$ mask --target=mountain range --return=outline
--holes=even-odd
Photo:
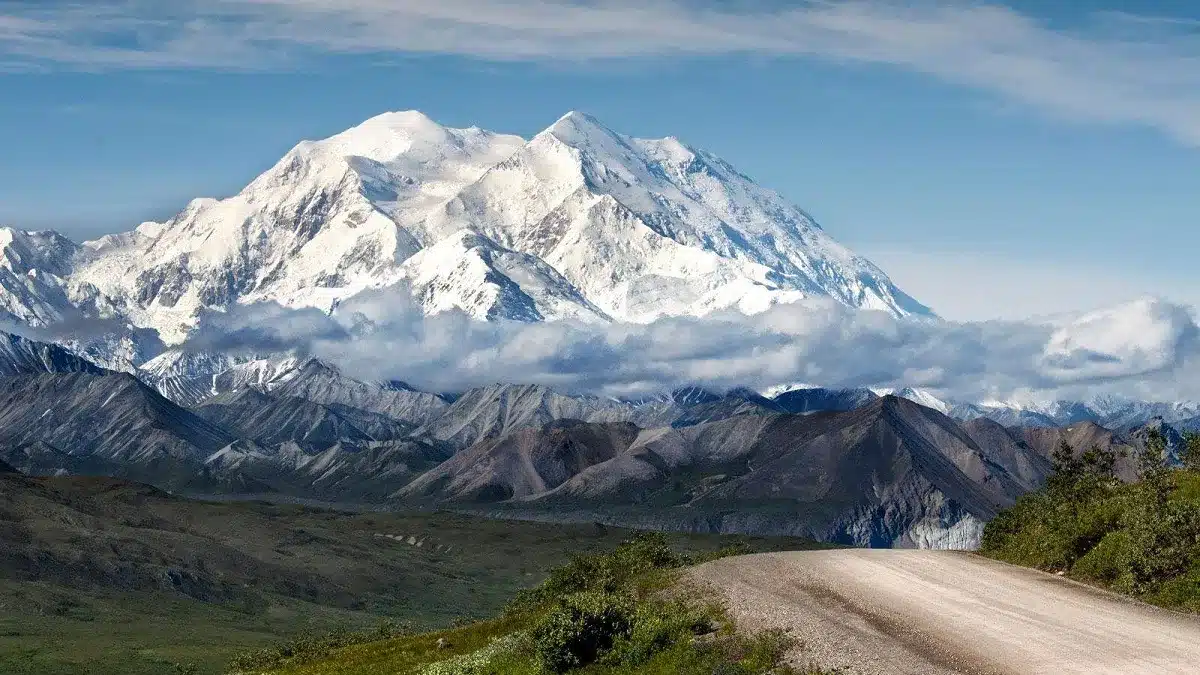
[[[621,135],[587,114],[572,111],[530,139],[480,130],[445,128],[417,111],[382,114],[331,138],[302,142],[232,198],[195,200],[172,219],[78,244],[57,233],[0,229],[0,320],[37,329],[96,321],[83,335],[68,329],[57,343],[105,368],[137,374],[177,402],[193,403],[228,387],[201,380],[235,365],[231,356],[186,348],[202,314],[260,301],[327,311],[371,289],[408,288],[419,311],[429,315],[456,308],[477,319],[645,322],[666,315],[704,315],[727,308],[751,312],[809,297],[831,298],[850,307],[882,310],[900,317],[933,318],[933,312],[895,286],[882,270],[834,241],[810,216],[716,157],[673,138],[646,140]],[[984,417],[1015,425],[1060,425],[1084,420],[1125,427],[1160,416],[1174,423],[1200,416],[1200,405],[1107,400],[1029,404],[946,402],[921,391],[898,391],[899,395],[965,419]],[[257,369],[278,367],[279,354],[260,354],[262,363],[227,374],[242,384],[273,375]],[[380,399],[365,409],[389,405]]]
[[[717,157],[673,139],[641,140],[618,134],[586,114],[571,112],[530,140],[471,128],[447,129],[417,111],[383,114],[332,138],[302,143],[230,199],[196,199],[174,218],[78,245],[55,232],[0,231],[0,317],[36,327],[84,317],[109,319],[129,327],[124,341],[113,338],[110,353],[92,355],[110,367],[137,366],[153,355],[155,337],[170,346],[185,342],[202,312],[262,301],[327,310],[365,290],[407,285],[421,311],[429,314],[457,308],[478,319],[616,321],[644,322],[666,315],[702,315],[730,307],[752,312],[807,297],[830,297],[849,306],[884,310],[898,316],[932,316],[932,312],[896,287],[880,269],[833,241],[807,214],[754,182]]]
[[[647,140],[620,135],[583,113],[570,113],[531,139],[439,125],[418,112],[383,114],[332,138],[301,143],[232,198],[195,200],[174,218],[80,244],[55,233],[0,229],[0,320],[62,338],[53,343],[0,333],[0,469],[39,475],[111,475],[193,495],[243,495],[467,510],[520,518],[595,521],[662,529],[804,536],[856,545],[970,548],[985,521],[1046,479],[1051,451],[1062,441],[1140,453],[1150,429],[1164,430],[1176,450],[1183,431],[1200,427],[1200,406],[1114,399],[1038,404],[954,402],[922,390],[786,388],[771,392],[688,388],[634,400],[572,394],[537,385],[498,383],[455,392],[427,392],[398,381],[366,381],[348,377],[332,363],[287,350],[238,351],[197,346],[200,321],[255,302],[333,313],[340,304],[376,290],[403,291],[423,316],[455,310],[479,321],[634,323],[736,310],[749,314],[811,297],[914,321],[938,321],[931,310],[896,287],[880,269],[837,243],[806,214],[713,155],[673,139]]]
[[[598,522],[667,530],[801,536],[855,545],[971,548],[987,520],[1044,481],[1051,469],[1049,457],[1062,441],[1081,449],[1098,446],[1120,451],[1122,475],[1131,476],[1150,429],[1162,430],[1177,446],[1182,428],[1157,419],[1138,427],[1108,429],[1090,421],[1063,426],[1010,427],[984,417],[954,419],[953,408],[896,395],[862,390],[796,389],[769,397],[746,390],[711,392],[696,388],[636,401],[569,395],[536,385],[498,384],[451,395],[422,392],[399,383],[356,381],[317,359],[228,359],[169,352],[137,376],[99,368],[56,346],[13,337],[0,356],[0,463],[31,475],[102,475],[135,480],[190,495],[235,495],[468,511],[504,517],[565,522]],[[199,384],[182,388],[183,397],[169,398],[177,384],[190,379]]]

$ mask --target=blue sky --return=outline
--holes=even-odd
[[[883,266],[905,289],[950,318],[1017,317],[1098,306],[1148,293],[1200,305],[1200,226],[1200,11],[1179,0],[1124,2],[1017,1],[1001,4],[875,0],[827,3],[511,0],[504,6],[479,0],[217,0],[60,2],[0,0],[0,222],[29,229],[51,227],[81,239],[169,216],[192,197],[232,194],[301,139],[327,136],[385,110],[420,109],[444,124],[532,135],[570,109],[586,110],[621,132],[643,136],[675,135],[718,154],[808,210],[836,237]]]

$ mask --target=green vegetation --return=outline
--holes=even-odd
[[[683,581],[679,571],[690,564],[746,551],[742,546],[696,556],[677,553],[662,534],[639,534],[609,553],[580,555],[552,571],[543,584],[518,594],[497,619],[432,633],[408,635],[348,646],[330,651],[279,650],[248,654],[234,661],[229,672],[241,675],[552,675],[575,672],[584,675],[668,674],[779,675],[799,673],[783,662],[793,645],[786,635],[773,631],[751,637],[737,632],[721,607]]]
[[[200,602],[171,593],[83,590],[41,583],[0,580],[0,673],[11,675],[208,675],[218,673],[234,653],[292,635],[331,632],[344,625],[366,625],[379,620],[371,616],[277,598],[262,612],[248,613],[244,607]]]
[[[612,550],[632,532],[590,524],[561,525],[488,519],[449,513],[351,513],[300,506],[250,502],[216,503],[184,500],[132,483],[103,479],[0,477],[0,673],[18,675],[218,675],[236,654],[281,649],[320,655],[365,640],[378,641],[380,623],[389,620],[422,632],[498,614],[517,593],[541,582],[551,568],[567,562],[574,553]],[[669,534],[672,548],[700,556],[739,541],[755,551],[798,549],[815,545],[802,539]]]
[[[1003,561],[1063,574],[1074,579],[1098,585],[1166,607],[1200,612],[1200,436],[1188,436],[1181,457],[1183,468],[1167,467],[1165,441],[1154,433],[1138,458],[1140,480],[1129,484],[1120,482],[1115,475],[1116,455],[1095,448],[1078,455],[1065,443],[1054,455],[1054,472],[1043,490],[1026,496],[987,525],[983,536],[982,553]]]

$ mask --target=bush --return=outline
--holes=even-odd
[[[1122,524],[1129,537],[1128,573],[1131,591],[1142,593],[1154,591],[1158,586],[1187,572],[1200,553],[1200,504],[1165,500],[1160,501],[1151,497],[1143,499],[1131,508]]]
[[[695,636],[713,633],[717,628],[713,615],[718,612],[717,608],[700,606],[682,600],[664,601],[643,602],[633,617],[633,625],[628,637],[615,645],[611,653],[605,658],[606,662],[623,665],[636,666],[647,662],[655,655],[681,643],[689,642]]]
[[[1109,584],[1131,590],[1129,572],[1132,553],[1132,542],[1128,532],[1120,530],[1108,533],[1102,540],[1076,563],[1072,571],[1078,578]]]
[[[620,545],[612,553],[576,556],[567,564],[552,570],[547,580],[535,588],[520,592],[508,608],[509,613],[531,611],[573,594],[591,591],[610,594],[628,591],[634,584],[646,581],[652,572],[675,569],[691,563],[688,558],[672,551],[665,536],[658,533],[643,533]]]
[[[388,672],[413,672],[423,675],[542,675],[576,671],[612,675],[677,675],[685,673],[733,675],[793,675],[783,660],[793,643],[783,633],[771,632],[749,637],[735,632],[719,606],[697,601],[673,586],[677,569],[696,561],[673,552],[662,534],[640,534],[607,554],[579,556],[553,571],[539,587],[521,594],[501,620],[459,630],[473,635],[455,650],[433,649],[433,636],[383,647],[414,659]],[[344,633],[301,641],[241,657],[234,667],[239,672],[275,671],[326,656],[331,663],[340,657],[332,651],[351,644],[390,637],[390,629],[367,633]],[[730,548],[703,559],[747,552],[745,548]]]
[[[337,630],[323,635],[309,635],[268,648],[240,653],[233,658],[228,669],[231,674],[254,673],[276,669],[286,665],[295,665],[319,660],[327,657],[336,650],[353,645],[395,638],[410,634],[410,626],[384,620],[376,629],[362,631]]]
[[[1200,473],[1170,468],[1166,463],[1162,437],[1153,437],[1140,458],[1140,481],[1124,485],[1112,478],[1112,455],[1093,450],[1077,459],[1066,445],[1055,453],[1055,472],[1041,492],[1025,496],[986,526],[980,552],[1005,561],[1055,571],[1172,606],[1200,606],[1200,585],[1192,582],[1193,568],[1200,555]],[[1200,457],[1200,440],[1188,440]]]
[[[531,634],[534,650],[541,667],[550,673],[561,673],[593,663],[619,640],[629,637],[634,623],[634,605],[630,598],[610,593],[584,592],[563,599],[562,606],[550,612],[533,627]]]
[[[496,662],[500,659],[511,655],[521,649],[526,636],[521,633],[514,633],[493,640],[487,647],[474,652],[424,666],[420,671],[420,675],[490,675],[496,672]]]

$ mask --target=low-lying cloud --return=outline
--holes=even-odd
[[[1002,5],[968,0],[870,0],[712,3],[687,0],[305,0],[92,0],[86,3],[44,0],[21,3],[0,3],[0,68],[210,68],[251,70],[285,68],[323,54],[446,54],[492,60],[549,61],[745,54],[775,57],[815,57],[845,62],[889,65],[930,75],[950,83],[982,90],[1065,119],[1147,125],[1192,145],[1200,144],[1200,39],[1194,22],[1115,13],[1091,14],[1069,26],[1053,25]]]
[[[721,390],[744,386],[764,390],[775,385],[810,383],[833,387],[923,387],[962,401],[1007,398],[1015,393],[1082,391],[1129,392],[1153,384],[1164,397],[1192,396],[1180,380],[1198,355],[1197,326],[1189,309],[1150,298],[1061,322],[955,322],[898,320],[882,312],[860,311],[822,300],[777,306],[753,317],[735,313],[662,319],[649,324],[612,324],[480,322],[456,311],[424,317],[403,288],[365,293],[343,303],[331,317],[316,309],[285,309],[273,304],[240,306],[224,313],[205,315],[193,346],[259,352],[286,349],[328,360],[348,374],[366,380],[402,380],[429,391],[457,391],[498,382],[544,384],[566,392],[626,397],[652,394],[694,384]]]

